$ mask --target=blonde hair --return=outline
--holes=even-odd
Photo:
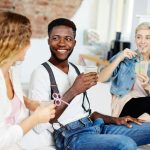
[[[31,33],[31,26],[30,22],[28,18],[22,15],[12,12],[6,12],[2,11],[4,12],[0,12],[0,64],[2,64],[9,58],[13,57],[20,50],[28,45],[29,45],[30,41]]]
[[[135,33],[135,37],[137,33],[139,30],[150,30],[150,22],[144,22],[140,24],[136,27]],[[150,52],[148,55],[148,60],[150,60]]]
[[[140,30],[144,30],[142,29],[146,30],[150,30],[150,22],[144,22],[140,24],[136,27],[135,34]]]

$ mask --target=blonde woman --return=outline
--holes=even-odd
[[[124,116],[129,115],[133,117],[138,117],[144,114],[149,114],[145,116],[147,117],[142,119],[150,120],[149,116],[150,115],[150,99],[149,94],[150,96],[150,24],[149,22],[145,22],[138,25],[135,32],[135,41],[137,48],[138,49],[134,51],[130,49],[126,49],[118,54],[112,58],[111,62],[106,68],[102,70],[99,77],[99,81],[103,82],[111,78],[112,82],[111,88],[112,98],[112,115],[115,116]]]
[[[9,12],[0,12],[0,149],[11,149],[11,150],[15,147],[16,150],[18,148],[17,143],[23,136],[25,134],[36,125],[40,123],[50,122],[48,121],[55,116],[55,108],[54,104],[50,104],[47,106],[37,103],[39,102],[32,101],[25,97],[24,98],[22,93],[20,83],[17,74],[17,70],[15,64],[19,61],[23,61],[28,47],[30,43],[31,32],[31,28],[30,21],[24,16],[15,13]],[[27,117],[28,109],[35,112],[29,117]]]

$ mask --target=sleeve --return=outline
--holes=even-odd
[[[117,77],[119,69],[120,69],[120,65],[123,63],[119,63],[119,64],[113,72],[111,77],[110,77],[109,81],[112,80],[113,80]],[[112,63],[118,56],[118,54],[119,56],[121,52],[120,52],[115,55],[110,59],[110,63]]]
[[[50,101],[50,83],[49,74],[48,74],[46,69],[42,66],[38,67],[35,71],[34,70],[31,76],[29,87],[29,98],[33,100],[40,101]],[[40,133],[44,131],[45,130],[47,130],[52,131],[51,126],[49,123],[42,123],[40,124],[35,127],[34,126],[34,130],[36,133]]]
[[[10,125],[5,122],[6,117],[8,116],[11,110],[10,108],[11,106],[8,100],[7,98],[6,100],[6,91],[5,84],[2,73],[1,74],[1,69],[0,72],[0,150],[2,150],[6,149],[12,145],[16,144],[16,143],[20,141],[23,136],[23,132],[22,128],[18,125]]]
[[[33,72],[31,76],[29,87],[29,96],[28,94],[29,98],[31,98],[32,100],[45,101],[49,101],[50,97],[50,81],[48,73],[47,73],[45,68],[41,66],[34,71]]]
[[[22,128],[18,125],[7,125],[3,123],[1,123],[0,132],[0,149],[5,149],[9,147],[14,144],[15,144],[21,140],[23,136],[23,132]]]

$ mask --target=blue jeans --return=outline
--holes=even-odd
[[[150,143],[150,122],[146,122],[141,124],[143,125],[138,125],[134,123],[132,123],[133,128],[127,128],[127,127],[123,125],[119,125],[107,124],[109,125],[104,124],[104,120],[100,118],[94,121],[95,122],[92,121],[87,117],[74,122],[70,123],[63,127],[59,129],[54,131],[54,138],[57,150],[136,150],[138,146],[148,144]]]

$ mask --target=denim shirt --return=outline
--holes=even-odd
[[[132,59],[125,58],[124,61],[120,62],[120,63],[114,71],[111,78],[112,82],[110,92],[115,95],[121,97],[127,94],[132,88],[135,82],[136,77],[135,70],[135,65],[137,62],[137,58],[135,57]],[[150,79],[150,62],[148,65],[148,69],[147,73]],[[121,53],[119,53],[113,57],[110,61],[111,62]],[[150,84],[150,81],[149,82]]]

